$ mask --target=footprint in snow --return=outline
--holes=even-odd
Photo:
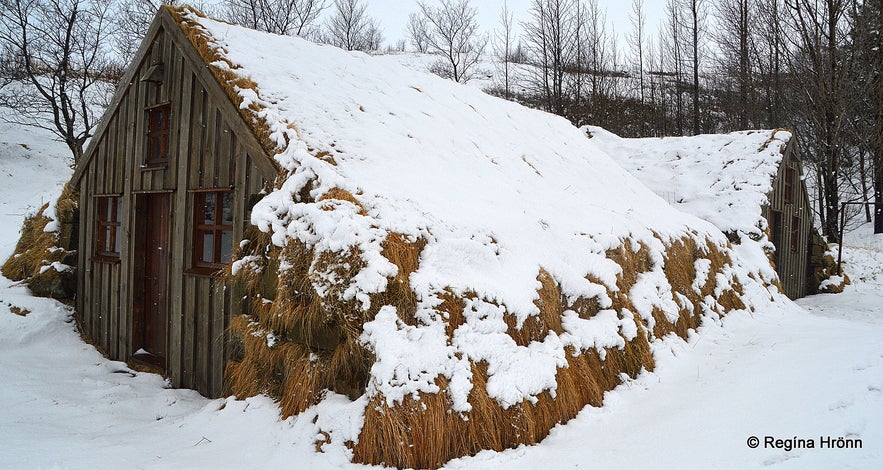
[[[832,411],[844,409],[851,407],[854,404],[853,401],[849,401],[841,400],[829,406],[829,410]]]

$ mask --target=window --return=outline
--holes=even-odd
[[[158,105],[147,110],[148,117],[147,140],[147,152],[144,164],[145,167],[150,168],[164,167],[168,165],[169,159],[169,141],[171,104]]]
[[[97,203],[96,244],[95,253],[97,259],[118,260],[120,255],[120,250],[121,234],[120,230],[121,224],[121,196],[102,196],[97,198]]]
[[[193,267],[218,268],[230,261],[232,248],[233,214],[233,192],[227,191],[216,191],[212,192],[195,192],[195,201],[193,257]]]
[[[796,216],[792,216],[791,222],[790,233],[790,250],[793,252],[797,252],[799,243],[800,231],[800,218]]]
[[[790,167],[786,167],[785,171],[784,192],[784,203],[793,203],[793,189],[794,185],[795,173],[794,169]]]

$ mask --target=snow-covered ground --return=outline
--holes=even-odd
[[[843,255],[853,284],[842,294],[814,296],[768,311],[729,315],[721,325],[705,325],[687,342],[672,338],[656,344],[658,369],[607,393],[604,408],[586,408],[576,419],[555,429],[540,445],[499,452],[486,452],[449,462],[448,468],[669,468],[747,468],[767,465],[784,468],[879,468],[883,463],[883,236],[870,235],[867,226],[849,235]],[[282,422],[275,404],[267,398],[208,400],[191,391],[168,389],[157,375],[130,372],[123,363],[109,361],[80,339],[71,320],[71,310],[54,301],[30,297],[25,288],[0,279],[0,468],[337,468],[351,466],[341,454],[315,454],[315,409]],[[70,173],[65,162],[66,149],[41,132],[0,126],[0,260],[11,254],[23,215],[57,192]],[[862,441],[862,448],[820,448],[822,436]],[[814,448],[772,448],[764,444],[768,435],[782,446],[813,443]],[[752,449],[746,444],[751,436],[760,438],[760,448]],[[24,317],[11,313],[11,306],[31,311]]]

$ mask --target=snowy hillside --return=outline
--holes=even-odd
[[[0,224],[0,259],[5,260],[13,250],[17,241],[21,223],[25,216],[38,209],[45,203],[55,200],[72,173],[70,153],[64,144],[55,140],[53,135],[46,130],[16,126],[0,121],[0,193],[0,213],[5,217],[4,223]],[[2,114],[11,111],[0,107],[0,120],[2,120]]]

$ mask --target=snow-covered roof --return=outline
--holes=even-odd
[[[711,222],[725,232],[741,232],[758,236],[763,235],[758,227],[763,227],[761,209],[768,200],[785,148],[792,136],[790,132],[781,130],[753,130],[728,133],[682,137],[646,138],[622,138],[600,127],[584,126],[587,136],[616,161],[652,190],[678,209]]]
[[[255,102],[280,149],[275,159],[292,173],[285,185],[262,200],[254,209],[253,223],[273,230],[277,245],[289,236],[336,251],[356,244],[364,254],[377,251],[386,231],[424,237],[430,242],[414,281],[426,294],[446,286],[471,290],[506,303],[509,308],[524,315],[535,310],[536,273],[542,265],[574,293],[585,290],[587,273],[612,282],[613,273],[597,255],[629,238],[652,238],[651,232],[679,236],[704,224],[672,208],[632,177],[565,119],[487,95],[481,91],[363,54],[294,38],[263,33],[187,13],[189,19],[198,22],[233,67],[233,72],[251,79],[258,89],[238,89],[245,108]],[[312,179],[314,200],[335,187],[354,193],[368,215],[358,215],[358,209],[329,211],[313,209],[292,199]],[[391,267],[383,258],[369,260],[375,276],[365,276],[357,290],[381,290]],[[228,67],[222,60],[213,65]]]

